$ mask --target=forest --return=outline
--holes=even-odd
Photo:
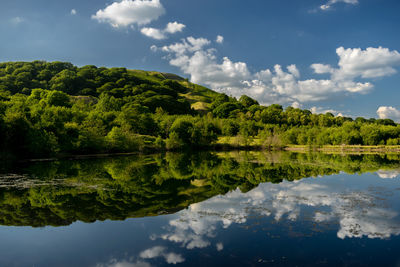
[[[309,111],[290,107],[285,108],[277,104],[266,106],[260,105],[256,100],[244,95],[238,99],[192,83],[174,74],[92,66],[78,67],[66,62],[55,62],[36,61],[32,62],[14,62],[0,63],[0,157],[32,158],[76,154],[117,153],[128,152],[177,150],[187,148],[213,148],[223,145],[246,147],[256,144],[263,148],[281,148],[292,145],[322,146],[327,145],[363,145],[374,146],[379,145],[396,146],[400,145],[400,125],[389,119],[371,119],[336,116],[330,113],[322,114],[313,114]]]

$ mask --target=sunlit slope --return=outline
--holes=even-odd
[[[211,103],[219,93],[200,85],[189,82],[188,80],[175,74],[169,73],[165,73],[153,71],[133,70],[128,70],[131,72],[137,77],[144,80],[149,80],[153,82],[161,82],[167,80],[172,80],[177,82],[183,86],[188,90],[179,94],[181,96],[185,97],[191,104],[192,108],[198,111],[204,111],[209,109]]]

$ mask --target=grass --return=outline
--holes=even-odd
[[[222,136],[224,137],[218,137],[218,139],[216,143],[218,145],[223,145],[235,147],[259,147],[263,146],[263,143],[265,141],[260,138],[256,137],[252,138],[247,138],[247,139],[241,136],[236,136],[232,137],[226,136]]]
[[[147,80],[155,82],[160,82],[166,79],[160,72],[151,71],[135,70],[129,70],[129,72],[133,73],[136,77],[140,79]]]
[[[274,147],[278,149],[285,148],[283,149],[290,151],[302,152],[311,151],[317,151],[331,153],[342,153],[346,152],[353,153],[400,153],[400,145],[389,146],[387,145],[367,146],[361,145],[326,145],[322,146],[310,145],[278,145]],[[254,137],[244,138],[240,136],[231,137],[227,136],[218,137],[216,144],[220,146],[224,146],[240,148],[248,147],[263,148],[268,147],[268,143],[265,139],[258,137]]]
[[[201,102],[196,102],[191,105],[192,108],[198,111],[205,111],[209,109],[210,105],[209,103]]]
[[[209,110],[211,102],[220,94],[200,85],[194,84],[183,78],[177,75],[169,73],[163,73],[154,71],[132,70],[128,70],[132,73],[139,79],[147,80],[158,83],[166,79],[169,79],[177,81],[182,85],[187,88],[187,92],[178,95],[185,97],[191,104],[195,110]]]
[[[400,146],[398,145],[393,146],[381,145],[374,146],[368,145],[327,145],[319,146],[297,145],[287,145],[285,150],[302,151],[313,150],[327,152],[383,152],[400,152]]]

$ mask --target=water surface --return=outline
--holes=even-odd
[[[201,153],[136,156],[96,159],[67,160],[52,162],[21,163],[3,168],[0,183],[0,266],[169,266],[180,265],[201,266],[242,265],[295,266],[396,266],[400,264],[400,215],[400,155],[333,155],[319,154],[230,152],[232,153]]]

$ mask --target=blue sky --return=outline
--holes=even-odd
[[[392,118],[400,122],[400,73],[400,49],[399,20],[400,0],[249,0],[245,1],[233,0],[116,0],[57,1],[53,0],[1,0],[0,5],[0,61],[35,60],[68,61],[80,66],[91,64],[101,66],[151,70],[176,73],[214,89],[236,96],[247,94],[266,104],[276,103],[311,109],[315,112],[331,111],[336,114],[371,117]]]

